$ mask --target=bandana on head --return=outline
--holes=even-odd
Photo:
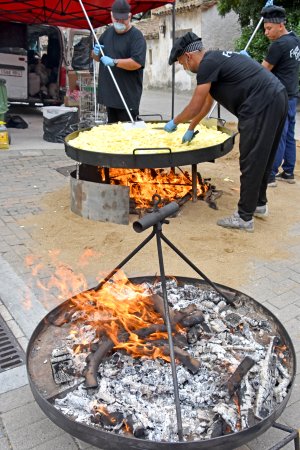
[[[202,41],[200,40],[198,41],[193,42],[185,47],[182,53],[183,54],[187,52],[191,52],[198,51],[202,50],[203,46]],[[177,55],[180,56],[182,55]]]
[[[199,50],[202,50],[203,46],[201,38],[196,35],[196,34],[192,32],[188,32],[183,36],[177,39],[170,53],[169,59],[169,63],[170,65],[177,61],[178,57],[182,55],[187,52],[191,52]]]

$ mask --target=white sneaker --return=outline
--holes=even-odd
[[[264,218],[268,216],[269,215],[268,206],[267,204],[262,206],[257,206],[255,210],[253,215],[258,218]]]
[[[252,219],[249,221],[245,221],[240,217],[238,213],[235,212],[234,214],[228,217],[226,217],[217,221],[217,225],[221,226],[225,228],[229,228],[243,230],[250,232],[254,232],[254,220]]]

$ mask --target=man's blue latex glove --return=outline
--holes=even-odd
[[[93,51],[96,56],[98,56],[100,53],[100,46],[103,50],[104,46],[104,45],[95,44],[93,48]]]
[[[115,62],[114,61],[111,57],[107,56],[102,56],[100,59],[100,60],[105,66],[109,66],[111,67],[115,66]]]
[[[164,130],[170,133],[176,131],[177,127],[177,125],[175,124],[173,119],[171,120],[164,126]]]
[[[186,143],[191,141],[194,137],[194,130],[190,130],[188,129],[185,133],[182,138],[182,143]]]
[[[249,53],[246,51],[245,50],[241,50],[239,53],[248,57],[250,57]]]

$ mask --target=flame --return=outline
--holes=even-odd
[[[163,319],[158,313],[154,311],[151,299],[151,293],[142,285],[133,285],[124,274],[119,271],[117,274],[98,291],[92,290],[86,291],[72,298],[72,302],[79,310],[83,311],[84,317],[78,319],[78,327],[82,319],[86,324],[86,318],[88,315],[88,321],[95,329],[99,329],[107,335],[115,344],[114,349],[123,349],[129,353],[135,358],[144,356],[151,358],[162,358],[167,361],[170,361],[169,356],[164,355],[163,351],[154,344],[153,345],[148,341],[160,339],[166,340],[168,334],[164,333],[152,333],[147,339],[140,339],[134,331],[146,328],[154,324],[164,324]]]
[[[94,413],[98,413],[97,412],[101,414],[106,416],[110,416],[110,415],[105,405],[99,404],[95,404],[94,403],[93,408]]]
[[[237,409],[237,414],[238,412],[239,419],[236,425],[237,429],[240,430],[241,428],[241,413],[240,404],[238,398],[238,397],[235,393],[232,398],[235,405]]]
[[[167,333],[155,332],[151,333],[145,338],[139,338],[135,331],[147,328],[152,325],[164,325],[164,319],[155,311],[151,298],[151,293],[145,285],[138,285],[131,283],[122,271],[116,272],[113,277],[98,290],[87,288],[86,280],[82,274],[75,274],[71,268],[57,260],[59,251],[51,251],[51,256],[56,262],[57,267],[55,273],[46,284],[37,279],[37,285],[47,293],[55,294],[58,300],[70,299],[64,312],[66,316],[65,322],[72,322],[72,328],[68,333],[74,337],[75,342],[73,349],[74,353],[82,352],[104,335],[110,338],[114,344],[114,350],[123,349],[129,353],[135,358],[139,357],[160,358],[170,362],[169,356],[164,354],[154,341],[161,340],[167,343]],[[45,267],[36,259],[36,265],[32,267],[33,273],[38,276]],[[82,325],[89,326],[93,331],[90,342],[84,339],[86,331]],[[81,262],[92,256],[93,252],[87,250],[82,257]],[[36,258],[30,257],[27,262],[33,265]]]
[[[192,187],[192,183],[190,175],[187,171],[177,174],[172,170],[168,171],[165,169],[111,169],[110,170],[110,184],[129,186],[130,198],[134,199],[137,208],[150,208],[153,195],[157,194],[161,196],[163,202],[170,202],[183,197],[191,191]],[[197,196],[203,196],[209,188],[209,184],[197,181]],[[98,168],[101,180],[105,180],[104,169],[100,167]]]
[[[41,277],[37,281],[38,286],[47,293],[55,294],[58,300],[70,299],[66,304],[66,308],[63,312],[62,323],[71,323],[69,335],[74,337],[73,351],[76,353],[88,350],[92,344],[105,336],[112,340],[115,350],[122,349],[129,353],[135,358],[139,357],[160,358],[170,362],[169,354],[164,354],[163,346],[167,342],[168,336],[166,332],[159,332],[151,330],[147,334],[147,329],[151,326],[164,324],[163,317],[155,311],[151,296],[151,292],[147,286],[143,284],[139,285],[131,283],[120,269],[98,290],[87,288],[87,283],[83,274],[76,274],[69,266],[58,261],[59,251],[53,250],[48,253],[56,266],[55,274],[46,282],[41,281],[44,266],[40,263],[40,258],[31,256],[28,260],[34,274]],[[93,256],[93,252],[87,249],[80,259],[84,265],[87,259]],[[87,328],[91,331],[88,335],[89,341],[85,339]],[[146,336],[140,338],[136,332],[143,329],[141,336]],[[175,331],[182,332],[181,328],[178,324]]]
[[[124,431],[126,435],[127,432],[128,434],[132,434],[132,432],[131,428],[126,420],[124,419],[123,423],[124,427]]]

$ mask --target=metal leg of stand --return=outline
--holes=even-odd
[[[77,162],[76,165],[76,180],[79,180],[79,171],[80,163]]]
[[[197,164],[193,164],[191,165],[192,179],[192,201],[195,202],[197,201]]]
[[[176,367],[175,362],[175,357],[171,323],[167,295],[166,282],[164,266],[162,249],[161,240],[161,222],[156,227],[156,233],[157,247],[160,270],[163,298],[165,318],[165,323],[167,328],[170,353],[171,365],[173,382],[175,403],[177,420],[177,425],[178,435],[179,441],[183,441],[183,432],[181,410],[180,404],[178,383]]]
[[[235,306],[234,301],[231,299],[208,278],[201,270],[197,267],[170,241],[161,233],[161,238],[176,254],[180,257],[197,273],[217,292],[225,299],[227,303],[233,305],[231,306]]]
[[[110,172],[108,167],[104,167],[104,172],[105,182],[106,184],[110,184]]]
[[[161,228],[162,224],[160,223],[154,226],[151,234],[138,246],[114,269],[95,287],[91,289],[96,291],[101,289],[104,284],[122,267],[136,254],[156,235],[157,243],[158,257],[159,261],[163,295],[165,317],[165,321],[168,333],[168,340],[169,344],[172,374],[174,390],[175,405],[176,409],[177,423],[178,435],[179,441],[183,441],[183,432],[181,411],[176,366],[175,361],[175,357],[171,323],[169,312],[167,296],[166,282],[162,250],[161,239]]]
[[[153,230],[151,234],[139,245],[121,262],[118,265],[118,266],[113,269],[98,285],[91,289],[96,291],[100,290],[105,283],[110,279],[111,279],[114,274],[119,270],[136,254],[155,236],[155,231]]]
[[[299,450],[299,431],[281,424],[275,423],[271,426],[278,429],[289,433],[290,434],[272,447],[268,450],[279,450],[286,446],[289,442],[294,441],[295,450]]]

